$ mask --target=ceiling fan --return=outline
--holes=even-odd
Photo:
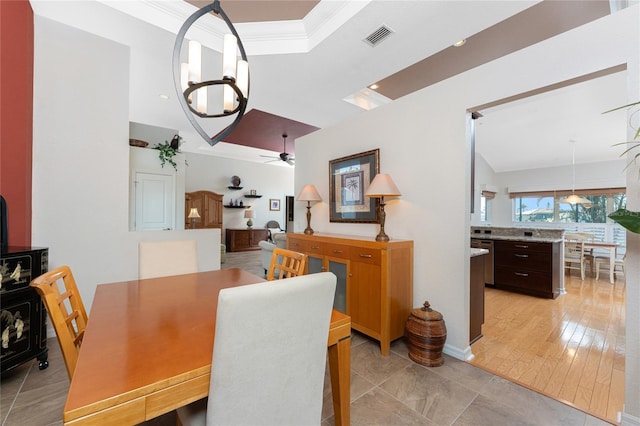
[[[269,158],[273,158],[273,160],[266,161],[265,163],[268,163],[276,161],[283,161],[290,165],[295,165],[295,158],[290,155],[292,154],[287,153],[286,150],[286,139],[288,135],[286,133],[282,135],[283,139],[283,152],[279,154],[279,157],[261,155],[261,157]]]

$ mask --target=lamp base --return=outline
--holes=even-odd
[[[314,232],[310,225],[311,218],[310,207],[310,203],[311,202],[307,201],[307,214],[306,212],[307,226],[305,230],[304,229],[304,234],[310,235],[314,233]]]
[[[250,218],[247,222],[247,228],[250,229],[252,228],[253,224],[252,220]]]
[[[377,235],[375,240],[381,242],[388,242],[390,239],[388,235],[382,231]]]

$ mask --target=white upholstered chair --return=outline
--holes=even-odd
[[[564,253],[565,270],[571,271],[572,269],[579,270],[581,275],[581,279],[584,280],[585,274],[585,262],[586,264],[584,253],[584,241],[565,241],[564,244],[565,248]]]
[[[328,333],[337,278],[333,273],[325,272],[292,278],[224,289],[219,294],[209,397],[177,410],[179,422],[184,425],[308,425],[321,423],[321,416]]]
[[[147,241],[139,243],[139,278],[142,279],[176,275],[198,272],[197,247],[196,239],[180,241]]]

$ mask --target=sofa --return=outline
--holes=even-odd
[[[282,232],[283,233],[272,233],[272,239],[273,243],[268,241],[260,241],[259,246],[261,250],[261,264],[266,274],[269,268],[271,261],[273,251],[275,247],[286,249],[286,233]]]

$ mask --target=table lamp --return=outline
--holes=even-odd
[[[253,224],[252,219],[256,217],[255,211],[253,210],[245,210],[244,214],[244,218],[246,218],[248,219],[247,224],[247,228],[252,228]]]
[[[310,209],[312,201],[322,201],[322,200],[314,185],[309,184],[304,186],[298,195],[297,198],[298,201],[307,201],[307,211],[306,215],[307,219],[307,226],[305,230],[304,229],[304,234],[313,234],[314,232],[310,225],[311,216]]]
[[[191,219],[191,229],[195,229],[195,221],[200,218],[200,216],[197,208],[191,208],[189,213],[188,218]]]
[[[379,218],[380,228],[380,232],[376,237],[376,241],[381,241],[385,242],[390,240],[385,232],[384,227],[386,216],[384,209],[385,204],[384,200],[384,196],[400,196],[401,194],[389,174],[377,174],[369,186],[365,194],[366,197],[380,198]]]

